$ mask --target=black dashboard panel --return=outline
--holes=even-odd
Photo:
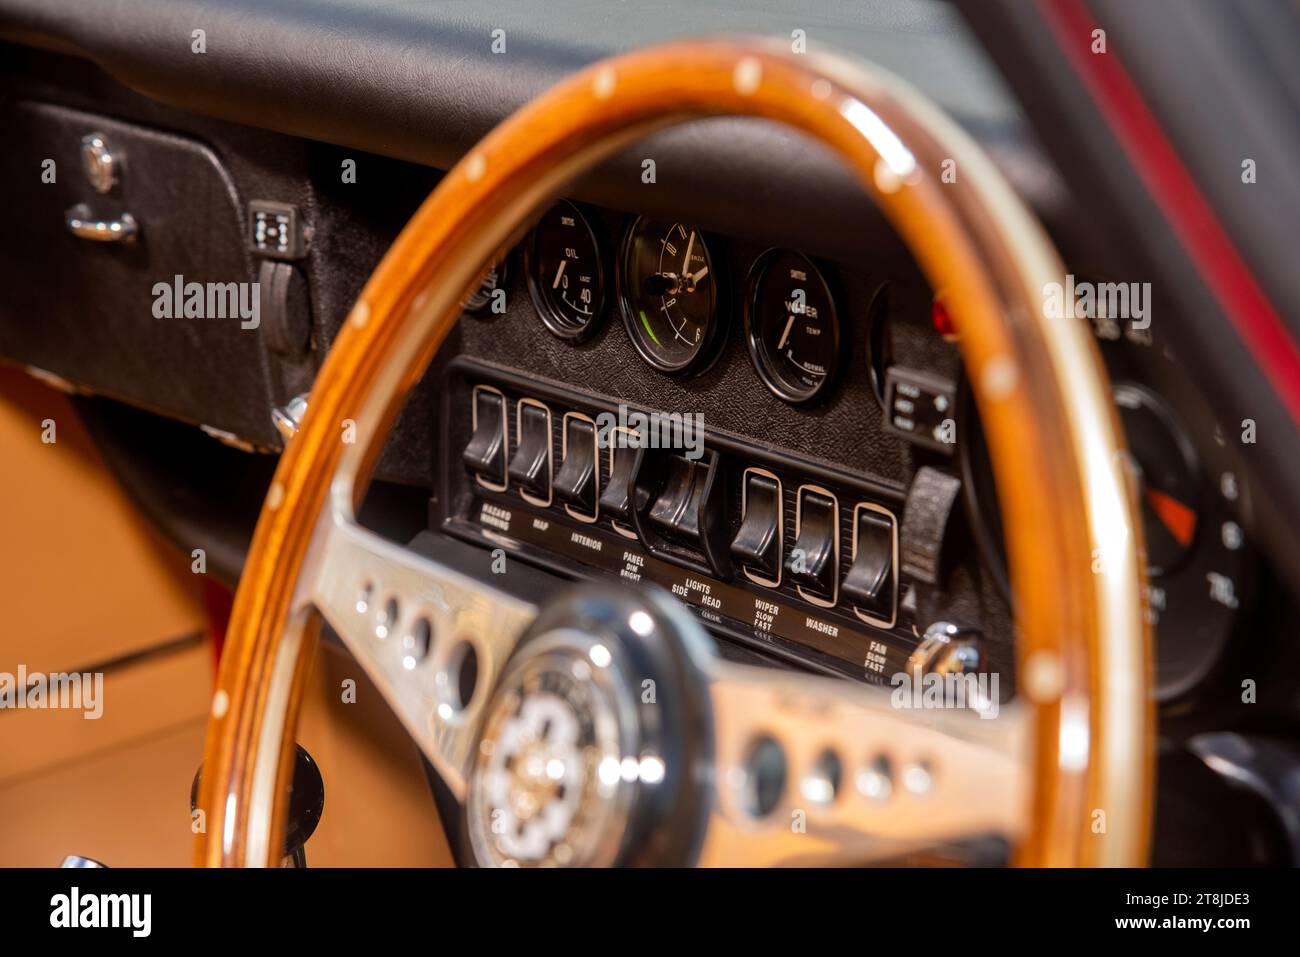
[[[577,568],[634,582],[652,581],[676,595],[714,628],[780,655],[877,682],[903,669],[916,642],[910,614],[899,615],[897,532],[904,499],[897,491],[843,472],[816,468],[798,457],[705,430],[701,443],[639,447],[612,442],[617,421],[638,421],[606,399],[572,389],[563,389],[476,362],[458,360],[448,370],[443,452],[445,527],[492,547],[500,546],[569,575]],[[549,450],[542,485],[531,493],[516,480],[513,467],[499,484],[466,471],[458,450],[471,447],[476,435],[504,431],[505,460],[527,455],[527,430],[522,418],[528,409],[540,409]],[[868,508],[886,517],[885,583],[874,616],[860,610],[839,589],[859,551],[854,535],[854,508]],[[829,573],[823,595],[801,587],[785,564],[800,542],[800,492],[809,501],[814,491],[835,501],[835,522],[823,530],[833,552],[824,559]],[[745,566],[735,548],[745,517],[758,512],[757,496],[747,501],[743,489],[754,474],[769,477],[776,487],[766,514],[775,561],[765,575]],[[560,497],[564,466],[588,456],[595,467],[590,481],[596,495],[581,509]],[[600,436],[581,448],[567,427],[575,418],[593,423]],[[500,404],[500,420],[470,407],[476,401]],[[612,518],[611,490],[629,504]],[[802,524],[810,530],[813,522],[805,513]],[[465,439],[468,423],[478,427]]]
[[[890,506],[905,555],[923,552],[907,543],[906,499],[922,469],[973,486],[960,455],[923,437],[944,420],[913,415],[913,408],[961,388],[956,349],[935,332],[930,291],[897,241],[853,185],[796,137],[763,124],[719,120],[694,123],[652,141],[574,184],[570,194],[591,222],[606,257],[606,284],[614,286],[619,245],[637,215],[689,222],[707,236],[723,297],[716,354],[686,375],[665,375],[646,366],[628,335],[614,295],[583,341],[559,339],[547,330],[528,291],[528,267],[516,251],[507,263],[504,312],[487,311],[461,321],[400,417],[378,467],[386,488],[433,489],[436,520],[462,520],[475,500],[448,479],[448,461],[468,438],[448,415],[463,399],[447,389],[465,364],[485,363],[491,379],[518,377],[531,389],[568,396],[594,410],[622,403],[644,410],[700,412],[717,443],[769,464],[869,483],[872,502]],[[140,76],[93,24],[50,21],[30,7],[24,27],[14,27],[21,3],[8,6],[3,28],[55,50],[86,53],[158,101],[139,94],[85,60],[16,46],[3,46],[1,106],[9,118],[31,112],[77,118],[57,135],[27,136],[32,148],[59,150],[73,170],[60,189],[78,188],[75,142],[94,128],[138,130],[135,160],[151,160],[143,142],[182,142],[209,158],[228,188],[234,229],[212,231],[201,213],[188,226],[208,234],[203,252],[233,281],[255,281],[266,258],[243,245],[256,201],[290,206],[311,234],[303,256],[292,261],[306,285],[312,327],[307,350],[287,361],[260,332],[236,339],[240,361],[202,364],[193,351],[168,352],[140,368],[121,363],[104,371],[55,348],[61,327],[23,328],[19,311],[4,312],[10,358],[45,367],[76,385],[226,431],[237,441],[274,448],[269,411],[306,387],[347,311],[384,252],[441,174],[394,156],[446,164],[528,90],[605,51],[575,50],[553,36],[555,59],[484,61],[475,27],[438,36],[438,43],[463,44],[460,66],[492,76],[464,103],[447,104],[435,84],[404,99],[404,119],[378,137],[372,127],[393,104],[377,102],[340,125],[339,101],[286,115],[266,88],[276,69],[261,40],[287,27],[278,3],[251,12],[234,3],[209,6],[218,37],[237,10],[265,29],[247,49],[249,72],[214,85],[207,73],[178,85],[172,72],[192,59],[152,58]],[[974,133],[1050,225],[1065,207],[1005,96],[984,85],[984,65],[963,59],[963,33],[942,5],[902,4],[909,16],[843,34],[842,45],[866,44],[879,61],[902,67],[911,55],[945,55],[944,68],[920,83]],[[830,283],[844,337],[834,385],[801,406],[780,399],[758,373],[743,325],[745,290],[752,267],[775,246],[806,256]],[[934,581],[900,581],[900,630],[887,628],[901,653],[927,623],[943,616],[982,624],[998,655],[1010,645],[1010,603],[987,539],[997,538],[995,502],[971,503],[943,527]],[[148,177],[129,181],[148,214],[144,242],[182,227],[186,176],[161,162]],[[24,296],[55,296],[61,282],[51,263],[93,273],[110,251],[76,246],[69,256],[39,258],[42,241],[9,261],[37,256]],[[1249,561],[1239,570],[1197,565],[1179,590],[1186,595],[1213,571],[1222,606],[1229,580],[1244,607],[1251,599]],[[63,193],[32,191],[20,197],[24,216],[57,233],[66,203]],[[139,282],[115,281],[100,289],[110,315],[138,315],[149,294]],[[444,73],[445,63],[413,49],[356,86],[386,82],[416,61],[464,94],[466,85]],[[1227,629],[1217,627],[1184,673],[1199,682],[1222,649]],[[189,392],[148,371],[161,363],[194,372]],[[433,12],[339,10],[372,23]],[[843,672],[849,658],[815,653],[805,663]],[[658,182],[643,183],[639,161],[648,149],[658,161]],[[1165,393],[1182,410],[1197,401],[1184,384]],[[169,12],[153,26],[165,43],[174,22]],[[971,435],[970,414],[958,411],[959,436]],[[218,57],[203,62],[222,75],[231,65]],[[285,87],[299,103],[319,92]],[[1215,611],[1243,628],[1250,616]],[[1124,370],[1125,376],[1148,382],[1148,370]],[[322,140],[301,139],[283,132],[314,131]],[[21,164],[29,153],[16,149],[4,161]],[[1067,254],[1073,230],[1056,230]],[[354,181],[339,175],[354,163]]]
[[[769,246],[707,232],[711,278],[721,286],[717,356],[699,372],[671,373],[653,369],[633,345],[629,326],[612,306],[581,341],[554,333],[538,312],[525,275],[539,263],[511,261],[500,315],[485,307],[463,317],[442,348],[421,390],[440,409],[435,447],[435,526],[564,574],[653,581],[675,593],[717,633],[787,660],[873,682],[903,670],[928,624],[943,617],[984,628],[988,658],[1011,675],[1010,607],[981,563],[958,506],[931,529],[906,511],[919,473],[960,485],[958,457],[943,442],[923,441],[896,425],[906,398],[893,384],[938,383],[935,397],[954,419],[961,369],[956,347],[933,326],[932,294],[915,271],[816,260],[816,269],[831,283],[841,337],[843,371],[812,404],[793,404],[773,393],[757,368],[744,328],[741,291]],[[605,440],[634,416],[697,417],[705,438],[694,474],[681,449],[642,451],[630,495],[631,513],[612,520],[606,492],[617,469]],[[759,572],[739,556],[750,477],[767,476],[779,503],[774,549],[780,563]],[[592,495],[577,509],[560,489],[571,477],[566,449],[574,416],[599,431]],[[801,534],[820,505],[831,518],[823,580],[806,574],[802,586],[790,566],[794,554],[815,552],[816,535]],[[637,218],[580,203],[607,257],[615,255]],[[865,539],[874,533],[890,568],[867,599],[873,581]],[[916,576],[906,557],[932,554],[935,582]],[[610,297],[626,292],[628,275],[606,267]],[[694,518],[690,534],[678,534],[663,518]],[[695,231],[685,227],[664,241],[687,243]]]
[[[165,0],[129,0],[115,4],[111,18],[88,6],[57,10],[41,0],[11,0],[0,9],[0,38],[89,58],[125,85],[158,101],[198,114],[446,169],[508,113],[574,70],[627,48],[629,36],[641,44],[678,37],[733,32],[758,33],[790,43],[794,30],[803,31],[809,49],[831,49],[871,60],[910,78],[977,137],[1020,191],[1050,223],[1070,217],[1066,193],[1039,151],[999,76],[976,47],[962,18],[951,5],[935,0],[894,0],[866,5],[840,0],[808,7],[774,0],[695,3],[667,18],[651,4],[610,4],[602,0],[550,0],[542,17],[532,5],[459,0],[436,3],[377,3],[370,0],[208,0],[179,4]],[[698,123],[657,136],[608,164],[573,191],[581,199],[659,216],[692,216],[703,225],[827,254],[826,242],[862,253],[892,243],[883,221],[849,176],[824,151],[770,124],[724,119]],[[642,189],[639,173],[645,155],[658,160],[657,188]],[[206,53],[193,54],[191,33],[205,30]],[[493,53],[494,31],[504,31],[505,52]],[[682,195],[690,193],[693,210],[682,209]]]

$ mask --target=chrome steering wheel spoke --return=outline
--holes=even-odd
[[[699,860],[700,865],[757,866],[867,863],[970,837],[998,834],[1015,842],[1027,819],[1030,779],[1028,713],[1015,703],[981,712],[967,708],[914,708],[912,697],[848,681],[715,661],[710,686],[714,733],[713,805]]]
[[[299,587],[299,601],[315,608],[349,649],[455,796],[464,799],[470,764],[487,697],[524,631],[536,616],[536,606],[363,528],[337,507],[323,514],[311,557]]]

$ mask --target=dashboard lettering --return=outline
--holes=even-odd
[[[832,637],[838,637],[839,632],[839,628],[809,616],[805,620],[805,624],[809,629],[826,634]]]
[[[571,541],[576,544],[597,552],[601,551],[604,543],[600,540],[584,534],[575,531],[571,535]]]
[[[509,532],[512,516],[510,511],[488,503],[484,503],[480,514],[482,523]]]

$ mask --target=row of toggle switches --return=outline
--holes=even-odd
[[[739,528],[713,551],[728,551],[730,560],[753,583],[776,589],[791,584],[807,602],[822,607],[844,606],[864,621],[887,629],[895,624],[898,594],[898,524],[893,511],[866,500],[850,505],[847,569],[841,570],[842,507],[834,491],[813,483],[799,486],[794,497],[794,541],[785,542],[786,497],[780,477],[768,470],[751,466],[741,475]],[[514,406],[514,422],[507,422],[509,402],[497,388],[479,384],[473,388],[472,436],[462,455],[464,463],[481,487],[497,492],[514,487],[525,501],[543,508],[559,502],[571,517],[588,523],[607,516],[616,532],[635,539],[629,494],[638,458],[636,450],[614,443],[607,449],[609,481],[602,491],[596,423],[583,413],[567,412],[562,417],[558,468],[554,462],[552,409],[536,399],[520,398]],[[653,499],[641,516],[641,527],[652,537],[710,552],[703,516],[710,514],[708,497],[715,498],[708,459],[693,461],[675,453],[666,457]]]
[[[862,619],[882,627],[894,626],[897,600],[898,530],[895,515],[882,505],[863,501],[852,505],[848,568],[841,577],[841,506],[835,493],[820,485],[804,484],[797,489],[795,500],[795,539],[788,549],[782,541],[785,500],[781,480],[771,471],[755,467],[745,470],[742,480],[741,524],[729,547],[733,558],[753,582],[775,588],[784,580],[791,582],[806,601],[824,607],[847,605]]]
[[[514,429],[507,429],[507,401],[503,393],[491,386],[479,385],[473,389],[472,436],[462,455],[464,463],[482,487],[499,492],[513,485],[527,502],[544,507],[558,499],[573,517],[592,522],[600,512],[596,502],[607,509],[620,504],[626,512],[626,494],[621,503],[600,498],[596,424],[591,418],[575,411],[564,414],[559,469],[553,468],[552,415],[550,408],[536,399],[524,398],[516,403]],[[512,447],[508,438],[512,431],[515,439]]]

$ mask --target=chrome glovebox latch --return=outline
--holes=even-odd
[[[86,203],[77,203],[65,213],[65,225],[76,237],[98,242],[131,243],[138,237],[139,225],[133,216],[125,212],[115,218],[98,218]],[[107,195],[119,181],[122,167],[122,158],[109,144],[105,134],[92,132],[81,139],[81,155],[83,172],[92,188],[101,195]]]

